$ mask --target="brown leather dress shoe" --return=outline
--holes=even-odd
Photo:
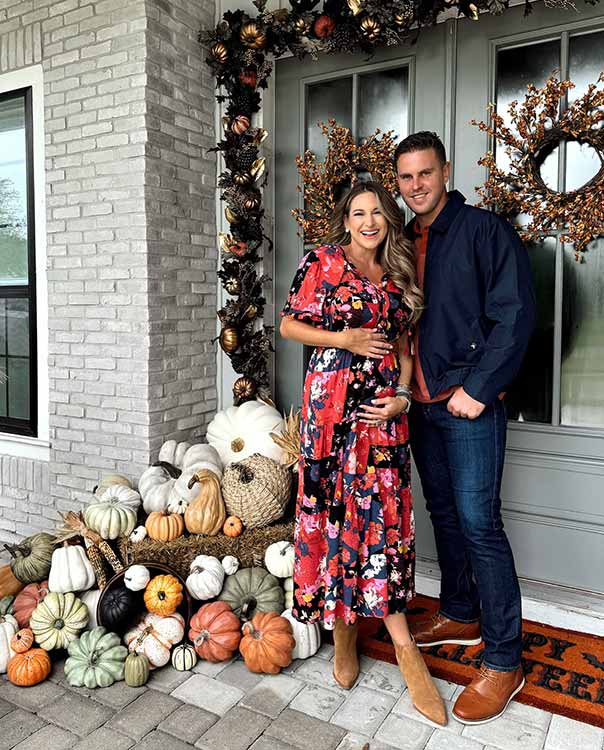
[[[452,711],[454,717],[462,723],[471,725],[490,722],[503,714],[512,698],[524,687],[525,680],[521,666],[513,671],[504,672],[488,668],[483,665],[478,674],[459,696]]]
[[[452,620],[440,613],[436,613],[429,621],[422,621],[409,626],[418,647],[425,648],[445,644],[468,645],[478,645],[481,641],[480,626],[479,622],[464,623]]]

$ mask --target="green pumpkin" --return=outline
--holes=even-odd
[[[92,630],[83,633],[80,638],[71,642],[68,647],[69,656],[65,663],[65,675],[70,686],[77,687],[86,687],[90,689],[100,687],[108,687],[118,680],[122,680],[124,676],[124,666],[128,651],[125,646],[121,646],[119,635],[107,632],[103,626],[98,626]]]
[[[277,578],[264,569],[259,567],[241,569],[233,575],[227,577],[223,588],[218,598],[228,603],[235,614],[243,620],[249,620],[258,612],[282,612],[284,608],[284,592]]]
[[[0,617],[9,614],[13,614],[13,605],[15,596],[11,595],[0,598]]]
[[[56,538],[49,534],[42,532],[29,537],[14,545],[4,545],[13,558],[10,563],[12,572],[17,579],[25,584],[45,580],[48,576],[50,570],[52,555],[56,545]]]
[[[70,642],[75,640],[88,623],[89,615],[87,606],[71,592],[67,593],[50,592],[34,609],[30,618],[30,627],[34,633],[35,639],[42,649],[49,650],[67,648]]]
[[[126,658],[124,676],[126,684],[131,687],[140,687],[146,684],[149,678],[150,671],[149,660],[145,654],[135,652],[131,652]]]

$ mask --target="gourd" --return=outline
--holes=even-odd
[[[242,628],[243,635],[240,645],[240,651],[249,670],[256,673],[275,674],[291,664],[293,651],[295,643],[290,622],[274,612],[256,614],[253,619],[245,623]]]
[[[200,600],[207,600],[215,597],[221,592],[225,576],[225,570],[220,561],[215,557],[204,555],[198,555],[192,562],[190,568],[190,573],[186,580],[186,587],[193,598]]]
[[[132,493],[136,491],[120,486],[115,486],[106,491],[100,500],[88,506],[84,515],[85,522],[88,527],[99,534],[104,540],[115,539],[121,536],[128,536],[133,530],[136,525],[136,510],[122,504],[111,492],[115,489],[121,489]]]
[[[145,512],[149,514],[155,512],[164,511],[167,507],[171,491],[177,478],[180,474],[180,470],[168,463],[162,462],[151,466],[144,471],[139,480],[138,486]]]
[[[293,577],[284,579],[286,580],[283,582],[284,594],[284,604],[287,609],[292,609],[293,605],[293,601],[294,595],[293,596],[294,584]]]
[[[150,538],[159,541],[170,541],[182,535],[185,529],[183,517],[178,514],[172,514],[167,511],[161,512],[152,512],[148,517],[145,525]]]
[[[41,581],[47,578],[50,569],[52,554],[56,544],[55,536],[42,532],[24,539],[19,544],[11,545],[5,544],[4,546],[13,558],[10,563],[12,571],[16,578],[24,584]]]
[[[239,561],[235,556],[229,555],[225,555],[222,560],[221,563],[227,575],[232,575],[238,571],[239,567]]]
[[[30,620],[30,626],[37,642],[44,650],[50,650],[67,647],[71,641],[78,637],[79,633],[86,627],[89,618],[88,609],[84,603],[71,592],[65,593],[50,592],[36,607],[32,613]]]
[[[144,540],[147,536],[147,531],[145,526],[141,525],[136,527],[133,532],[129,536],[129,541],[136,544]]]
[[[148,613],[137,626],[125,634],[124,640],[130,650],[147,655],[151,669],[163,666],[170,661],[170,648],[182,640],[184,633],[184,618],[180,613],[176,612],[169,616],[165,617],[152,613]]]
[[[258,612],[275,612],[280,613],[283,609],[283,591],[277,579],[262,568],[254,567],[241,569],[233,575],[227,577],[219,599],[228,603],[235,614],[245,620],[250,619]]]
[[[235,516],[229,516],[226,520],[223,527],[223,533],[228,537],[235,538],[242,534],[243,528],[242,520]]]
[[[122,475],[109,475],[103,478],[93,490],[93,494],[99,499],[110,486],[117,485],[132,488],[132,484],[128,478]]]
[[[11,640],[10,646],[13,652],[17,654],[23,653],[29,650],[32,646],[34,642],[34,636],[33,631],[29,628],[25,628],[17,631],[13,636]]]
[[[28,627],[31,614],[37,605],[48,593],[48,581],[28,584],[15,598],[13,606],[13,614],[17,620],[20,628]]]
[[[207,427],[207,441],[216,448],[225,467],[235,461],[239,461],[255,453],[259,453],[280,462],[284,450],[275,443],[270,434],[272,432],[281,432],[284,424],[281,414],[273,407],[260,400],[250,400],[238,406],[230,406],[225,410],[218,412]]]
[[[194,484],[199,484],[197,496],[188,504],[184,514],[186,528],[191,533],[213,536],[219,533],[223,526],[226,516],[226,511],[222,496],[219,476],[207,469],[200,469],[190,478],[189,487],[193,488]]]
[[[194,647],[189,644],[184,643],[175,647],[172,653],[171,660],[172,666],[179,671],[190,671],[197,664],[198,658]]]
[[[30,687],[44,681],[49,675],[51,671],[51,662],[47,652],[39,648],[35,648],[29,650],[24,653],[15,655],[9,662],[7,672],[7,677],[12,684],[23,687]]]
[[[140,687],[146,684],[149,678],[150,670],[149,661],[146,655],[142,653],[130,652],[126,658],[125,662],[124,677],[126,684],[131,687]]]
[[[321,635],[319,623],[308,624],[297,621],[293,616],[290,609],[286,609],[281,616],[288,620],[292,628],[295,645],[292,655],[292,659],[305,659],[314,655],[319,649],[321,645]]]
[[[270,573],[279,578],[287,578],[292,576],[294,571],[294,545],[289,541],[281,541],[269,545],[265,552],[265,559],[264,557],[265,566]]]
[[[24,588],[24,584],[15,577],[9,564],[0,567],[0,598],[3,598],[7,596],[15,595]]]
[[[150,580],[150,572],[145,566],[136,564],[128,567],[124,574],[124,585],[132,591],[139,591],[144,590]]]
[[[99,600],[102,593],[100,589],[91,589],[81,594],[80,598],[85,605],[87,606],[89,614],[89,621],[86,629],[91,630],[98,626],[97,615],[97,609]]]
[[[94,571],[83,547],[79,545],[65,545],[58,548],[53,552],[50,572],[48,582],[48,587],[51,592],[63,593],[83,591],[92,588],[96,582]]]
[[[114,484],[107,488],[100,497],[98,502],[111,502],[130,509],[136,513],[139,509],[141,505],[141,496],[137,491],[130,487],[118,484]]]
[[[148,584],[144,593],[144,601],[148,611],[163,616],[167,616],[174,613],[183,600],[183,589],[182,585],[175,576],[169,575],[157,575]]]
[[[168,463],[182,470],[184,457],[191,446],[189,442],[178,442],[175,440],[168,440],[163,443],[160,449],[158,457],[158,461]]]
[[[112,632],[122,633],[129,628],[138,616],[141,610],[141,599],[140,594],[134,592],[121,585],[114,585],[105,591],[99,606],[99,625],[105,626]]]
[[[120,639],[118,635],[106,631],[105,627],[99,626],[90,631],[84,632],[79,639],[72,641],[68,647],[69,655],[65,663],[64,668],[68,684],[74,687],[86,687],[90,689],[100,687],[108,687],[116,681],[123,679],[125,662],[128,652],[126,648],[120,644]]]
[[[241,627],[239,619],[232,611],[227,602],[217,601],[202,606],[192,617],[190,622],[189,639],[193,644],[197,655],[202,659],[212,662],[218,662],[228,660],[238,648],[241,638]]]
[[[11,645],[12,639],[18,629],[18,625],[16,619],[11,615],[6,615],[0,617],[0,675],[6,672],[9,661],[14,655]]]

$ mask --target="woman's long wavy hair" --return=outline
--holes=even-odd
[[[374,181],[356,182],[338,202],[331,218],[325,242],[330,244],[349,245],[352,239],[345,227],[345,218],[349,216],[352,203],[357,196],[365,192],[370,192],[374,194],[388,225],[387,237],[377,250],[376,260],[389,275],[396,286],[402,291],[404,300],[412,312],[412,323],[417,322],[423,308],[423,294],[417,285],[414,253],[412,243],[404,236],[404,222],[403,215],[395,200],[381,184]]]

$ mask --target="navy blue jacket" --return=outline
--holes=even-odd
[[[469,395],[484,404],[492,403],[510,384],[518,373],[534,326],[536,315],[535,299],[527,251],[512,226],[494,213],[465,204],[466,198],[454,189],[448,195],[448,201],[429,229],[424,282],[425,309],[419,323],[419,356],[428,389],[432,398],[452,386],[461,384]],[[415,237],[412,220],[406,227],[406,234],[411,239]]]

